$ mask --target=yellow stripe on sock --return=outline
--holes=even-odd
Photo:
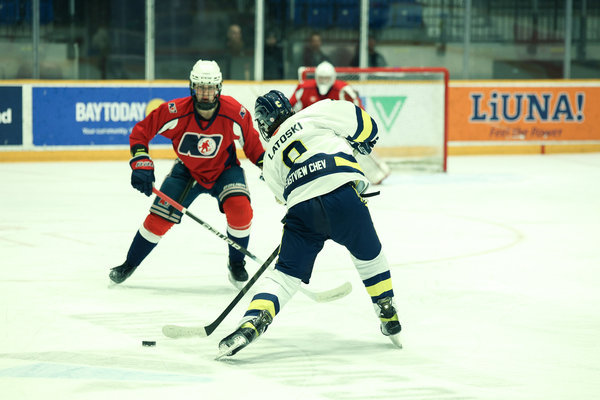
[[[397,312],[392,318],[386,318],[380,317],[380,320],[383,322],[396,321],[400,320],[398,318]]]
[[[256,299],[251,302],[248,308],[250,310],[267,310],[273,317],[276,315],[275,310],[275,306],[273,302],[268,300],[262,299]]]
[[[366,287],[368,294],[372,297],[374,297],[378,296],[387,291],[392,290],[392,283],[391,279],[387,279],[385,280],[380,282],[374,285],[367,287]]]
[[[239,327],[242,328],[250,328],[254,330],[257,336],[258,334],[258,332],[254,325],[250,322],[246,322]]]

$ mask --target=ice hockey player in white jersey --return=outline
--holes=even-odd
[[[236,330],[220,341],[218,358],[233,355],[262,334],[303,282],[309,283],[316,257],[323,247],[326,240],[331,239],[347,248],[373,305],[382,333],[390,338],[397,347],[401,347],[400,336],[401,327],[397,314],[390,270],[365,201],[361,194],[369,185],[354,156],[354,152],[368,154],[377,141],[377,124],[364,110],[347,101],[324,100],[294,114],[288,99],[279,91],[273,90],[256,99],[255,116],[265,147],[263,170],[265,180],[279,201],[287,205],[280,251],[275,267],[259,282],[257,291]]]

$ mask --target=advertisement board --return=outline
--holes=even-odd
[[[401,82],[394,85],[391,81],[387,84],[371,83],[367,85],[358,86],[365,109],[377,122],[380,135],[379,147],[402,146],[443,146],[444,136],[444,90],[443,81],[414,83],[410,82]]]
[[[595,85],[589,82],[581,83],[574,81],[554,82],[521,82],[467,83],[461,84],[453,83],[449,92],[449,141],[495,141],[518,142],[545,141],[581,141],[600,140],[600,132],[597,128],[600,122],[600,111],[596,105],[600,103],[600,83]]]
[[[0,86],[0,146],[11,145],[22,145],[23,141],[22,136],[22,88],[19,86],[6,87],[8,86]]]
[[[33,87],[32,94],[33,113],[32,118],[33,142],[34,146],[107,145],[117,145],[128,144],[128,137],[134,125],[160,104],[165,101],[181,97],[189,96],[189,89],[183,85],[179,87],[67,87],[49,86]],[[156,144],[167,144],[171,142],[158,135],[150,142]]]

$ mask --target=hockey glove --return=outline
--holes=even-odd
[[[154,166],[153,162],[147,153],[139,152],[130,160],[130,165],[132,169],[131,181],[131,185],[136,189],[148,196],[152,195],[153,182],[155,181],[154,170]]]
[[[374,139],[368,142],[361,142],[349,141],[350,144],[352,148],[361,154],[366,155],[370,154],[378,139],[378,137],[375,137]]]
[[[256,163],[256,165],[260,168],[261,172],[260,177],[259,175],[260,180],[263,180],[264,182],[263,169],[263,162],[264,152],[259,158]]]

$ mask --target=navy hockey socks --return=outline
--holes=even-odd
[[[138,230],[135,236],[129,249],[126,260],[129,265],[137,267],[154,248],[158,243],[153,243],[145,239]]]
[[[245,255],[234,248],[230,245],[228,246],[229,252],[229,259],[231,263],[238,263],[243,261]],[[249,243],[249,235],[241,238],[232,236],[229,232],[227,234],[229,239],[240,245],[242,247],[247,248]]]

